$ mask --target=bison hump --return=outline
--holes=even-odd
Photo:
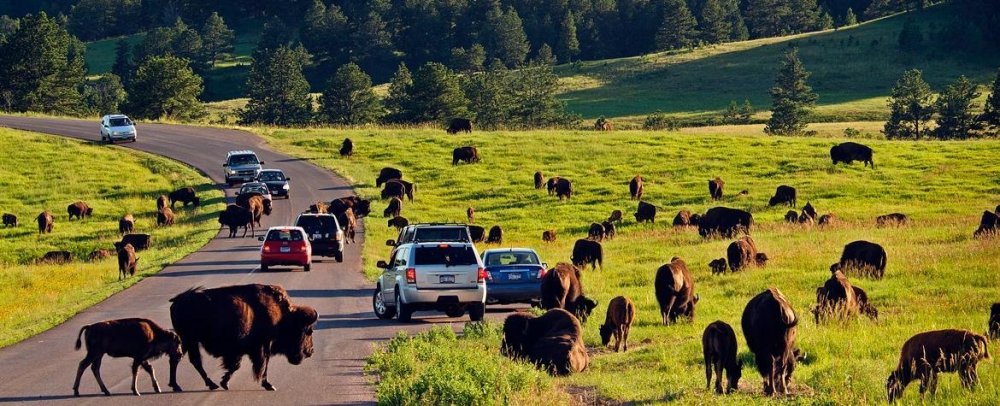
[[[780,308],[781,321],[788,326],[793,326],[797,324],[797,319],[793,309],[786,297],[776,288],[772,287],[768,289]]]

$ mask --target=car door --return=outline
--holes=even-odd
[[[394,303],[394,291],[396,284],[396,267],[397,259],[403,250],[404,249],[394,250],[388,262],[388,268],[383,269],[383,273],[380,279],[380,284],[383,301],[386,303]]]

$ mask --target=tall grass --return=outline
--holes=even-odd
[[[704,389],[700,336],[705,326],[715,320],[727,321],[739,332],[741,358],[750,359],[738,322],[746,301],[769,286],[779,287],[791,301],[800,319],[799,344],[810,356],[794,373],[797,400],[807,403],[851,404],[884,402],[884,380],[895,366],[902,342],[917,332],[945,328],[985,331],[990,303],[999,299],[1000,241],[971,239],[982,211],[1000,204],[1000,175],[996,171],[997,142],[897,142],[865,140],[875,151],[876,169],[830,164],[828,148],[843,139],[745,136],[740,129],[719,128],[719,132],[678,133],[561,131],[485,132],[454,136],[431,130],[355,129],[258,130],[276,147],[334,170],[352,180],[361,195],[379,196],[373,180],[382,166],[397,166],[416,186],[415,202],[405,202],[402,215],[414,221],[465,221],[465,208],[475,206],[477,224],[488,227],[498,223],[505,229],[503,245],[535,247],[549,264],[568,260],[574,240],[585,237],[589,223],[605,219],[614,208],[627,214],[615,240],[605,242],[604,269],[584,271],[585,292],[600,302],[594,321],[585,326],[585,339],[594,356],[587,372],[556,380],[559,385],[594,386],[601,396],[624,401],[653,401],[770,403],[761,397],[761,380],[752,367],[746,367],[740,394],[719,398]],[[828,266],[837,260],[845,244],[860,239],[882,243],[889,255],[885,279],[877,281],[852,276],[852,281],[865,289],[880,312],[880,320],[813,325],[809,309],[815,302],[815,291],[829,276]],[[749,209],[757,220],[752,236],[771,259],[766,268],[712,276],[706,263],[723,255],[730,240],[702,240],[694,230],[674,229],[669,222],[680,208],[700,212],[717,205]],[[678,255],[690,265],[700,299],[695,322],[662,327],[652,286],[657,267]],[[629,352],[616,354],[600,349],[597,329],[608,301],[619,294],[633,298],[639,309]],[[765,203],[781,183],[798,188],[799,207],[810,201],[821,214],[835,213],[840,223],[827,229],[784,224],[782,218],[788,207],[768,208]],[[962,391],[955,376],[942,376],[938,399],[950,403],[992,404],[1000,400],[1000,371],[988,361],[979,367],[983,385],[976,392]],[[366,225],[365,272],[370,279],[379,274],[373,263],[388,256],[390,249],[377,242],[397,237],[379,215],[385,203],[378,200]],[[638,225],[631,218],[637,203],[629,200],[627,182],[637,174],[647,179],[644,199],[661,206],[656,224]],[[531,186],[534,171],[569,178],[574,184],[574,198],[562,202]],[[451,149],[465,145],[477,145],[483,160],[480,164],[451,166]],[[907,213],[912,224],[901,228],[874,228],[875,216],[892,212]],[[718,204],[708,200],[707,181],[717,175],[726,181],[726,198]],[[342,160],[336,152],[345,136],[355,141],[355,156]],[[496,359],[497,338],[486,338],[479,356]],[[557,230],[559,241],[545,245],[539,237],[547,229]],[[916,387],[909,388],[906,400],[916,399]]]
[[[208,179],[201,176],[194,170],[176,162],[144,153],[52,136],[5,129],[0,129],[0,157],[0,191],[0,212],[17,214],[21,224],[19,228],[0,228],[0,346],[6,346],[43,331],[191,253],[209,241],[218,230],[214,215],[223,207],[223,196]],[[88,254],[97,249],[114,249],[113,242],[119,240],[117,220],[127,212],[136,217],[136,232],[153,234],[153,249],[139,253],[137,277],[119,282],[116,258],[87,263]],[[157,196],[185,186],[194,187],[203,198],[201,208],[176,208],[177,223],[171,227],[157,228],[155,214]],[[50,250],[66,250],[74,254],[75,262],[63,265],[36,264],[37,259]],[[67,221],[66,206],[78,200],[86,201],[94,210],[93,217],[78,221]],[[53,234],[38,235],[35,217],[45,209],[50,209],[55,219]]]

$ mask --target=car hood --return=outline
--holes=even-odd
[[[134,126],[119,126],[115,127],[109,127],[110,132],[111,131],[118,132],[132,132],[136,129],[135,128]]]

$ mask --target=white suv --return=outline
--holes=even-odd
[[[134,123],[131,119],[124,115],[120,114],[104,115],[101,121],[101,141],[104,142],[114,143],[116,141],[128,141],[135,142],[137,133]]]
[[[373,295],[373,308],[376,316],[382,319],[396,318],[402,322],[409,321],[414,311],[434,310],[444,312],[450,317],[461,317],[467,310],[472,321],[481,321],[485,313],[486,285],[486,272],[474,245],[469,242],[447,242],[416,242],[400,244],[394,248],[389,263],[380,260],[377,265],[383,270]]]

